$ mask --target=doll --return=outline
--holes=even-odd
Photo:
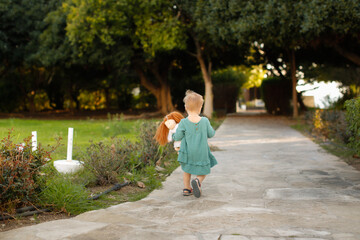
[[[159,144],[163,146],[167,143],[172,141],[172,134],[175,133],[179,122],[184,118],[182,114],[174,111],[165,116],[163,120],[158,127],[155,135],[154,138]],[[179,152],[181,141],[175,141],[174,144],[174,149]]]

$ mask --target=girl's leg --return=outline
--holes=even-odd
[[[206,176],[207,175],[198,175],[197,178],[199,179],[200,183],[202,183]]]
[[[190,184],[191,174],[184,172],[183,174],[183,178],[184,188],[187,189],[191,189],[191,188]]]

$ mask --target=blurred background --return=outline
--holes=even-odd
[[[184,111],[182,99],[187,88],[205,95],[204,115],[210,117],[253,109],[266,109],[269,114],[298,116],[308,109],[322,108],[343,109],[345,101],[359,96],[360,50],[359,46],[360,14],[359,0],[342,1],[290,1],[286,0],[256,1],[217,0],[209,1],[122,0],[118,1],[102,0],[87,1],[83,0],[1,0],[0,7],[0,110],[3,117],[14,116],[105,116],[110,113],[139,114],[145,112],[157,112],[165,114],[175,109]]]

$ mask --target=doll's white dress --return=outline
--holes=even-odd
[[[175,129],[169,129],[169,132],[167,137],[168,141],[168,142],[172,142],[173,141],[172,134],[174,134],[175,133],[177,129],[179,124],[176,124],[174,128]],[[181,142],[182,141],[174,141],[174,148],[180,148]]]

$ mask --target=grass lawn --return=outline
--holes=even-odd
[[[107,141],[111,140],[111,137],[118,136],[122,136],[130,140],[135,140],[138,133],[136,128],[143,120],[118,120],[120,121],[112,120],[43,120],[21,119],[0,119],[0,139],[2,139],[8,135],[9,129],[13,129],[14,142],[19,143],[25,138],[31,136],[32,131],[37,131],[38,142],[44,146],[56,144],[56,138],[60,137],[62,138],[61,143],[62,144],[52,156],[53,160],[62,159],[66,159],[66,153],[68,128],[70,127],[74,128],[74,149],[73,151],[75,159],[76,155],[76,151],[88,146],[91,139],[95,142],[102,141]]]
[[[66,159],[67,136],[68,128],[73,126],[74,130],[74,154],[73,159],[77,159],[77,154],[88,146],[90,146],[90,139],[95,142],[104,141],[104,142],[111,141],[112,137],[123,137],[133,141],[137,141],[140,132],[139,128],[142,122],[147,121],[157,122],[162,119],[139,120],[44,120],[22,119],[0,119],[0,140],[8,136],[9,129],[14,129],[12,134],[14,143],[21,143],[24,138],[31,136],[31,131],[37,131],[38,138],[38,142],[44,145],[54,145],[56,142],[55,138],[62,137],[61,145],[52,156],[53,160]],[[153,166],[146,166],[141,169],[131,172],[131,175],[119,176],[122,183],[124,176],[131,184],[119,190],[100,197],[98,200],[92,201],[86,200],[86,208],[76,209],[77,207],[83,205],[75,203],[71,210],[68,204],[66,209],[67,213],[76,211],[76,213],[96,209],[105,208],[117,204],[129,201],[136,201],[145,197],[154,189],[159,188],[161,184],[179,165],[176,160],[177,156],[175,151],[163,159],[162,166],[164,170],[158,170]],[[47,192],[48,197],[45,201],[45,205],[50,203],[54,206],[54,198],[63,203],[62,197],[69,198],[69,195],[74,199],[85,194],[85,198],[104,191],[113,185],[99,186],[86,186],[86,190],[78,190],[85,187],[85,182],[90,181],[93,177],[89,171],[81,171],[67,177],[63,175],[52,174],[49,167],[45,172],[45,176],[51,176],[46,180],[47,184],[56,180],[55,184],[49,185],[57,191]],[[27,225],[32,225],[40,222],[71,217],[67,214],[58,214],[59,207],[53,212],[39,215],[36,221],[31,220],[32,216],[20,218],[16,218],[0,226],[0,232]],[[214,119],[210,122],[215,129],[219,127],[224,119]],[[145,186],[140,187],[136,184],[140,182]],[[65,179],[71,179],[70,182]]]
[[[75,160],[77,151],[86,148],[91,140],[95,142],[104,141],[110,141],[111,137],[120,136],[124,137],[132,141],[135,141],[138,134],[137,127],[140,125],[141,121],[160,121],[160,119],[146,120],[44,120],[22,119],[17,119],[12,118],[8,119],[0,119],[0,140],[7,136],[10,129],[13,129],[14,143],[20,143],[25,138],[31,136],[32,131],[37,131],[38,142],[44,146],[56,144],[56,138],[61,137],[61,145],[52,156],[52,160],[66,159],[67,149],[67,140],[68,128],[70,127],[74,128],[74,144],[73,157]],[[210,121],[215,130],[219,127],[223,120],[224,119],[216,119]]]

